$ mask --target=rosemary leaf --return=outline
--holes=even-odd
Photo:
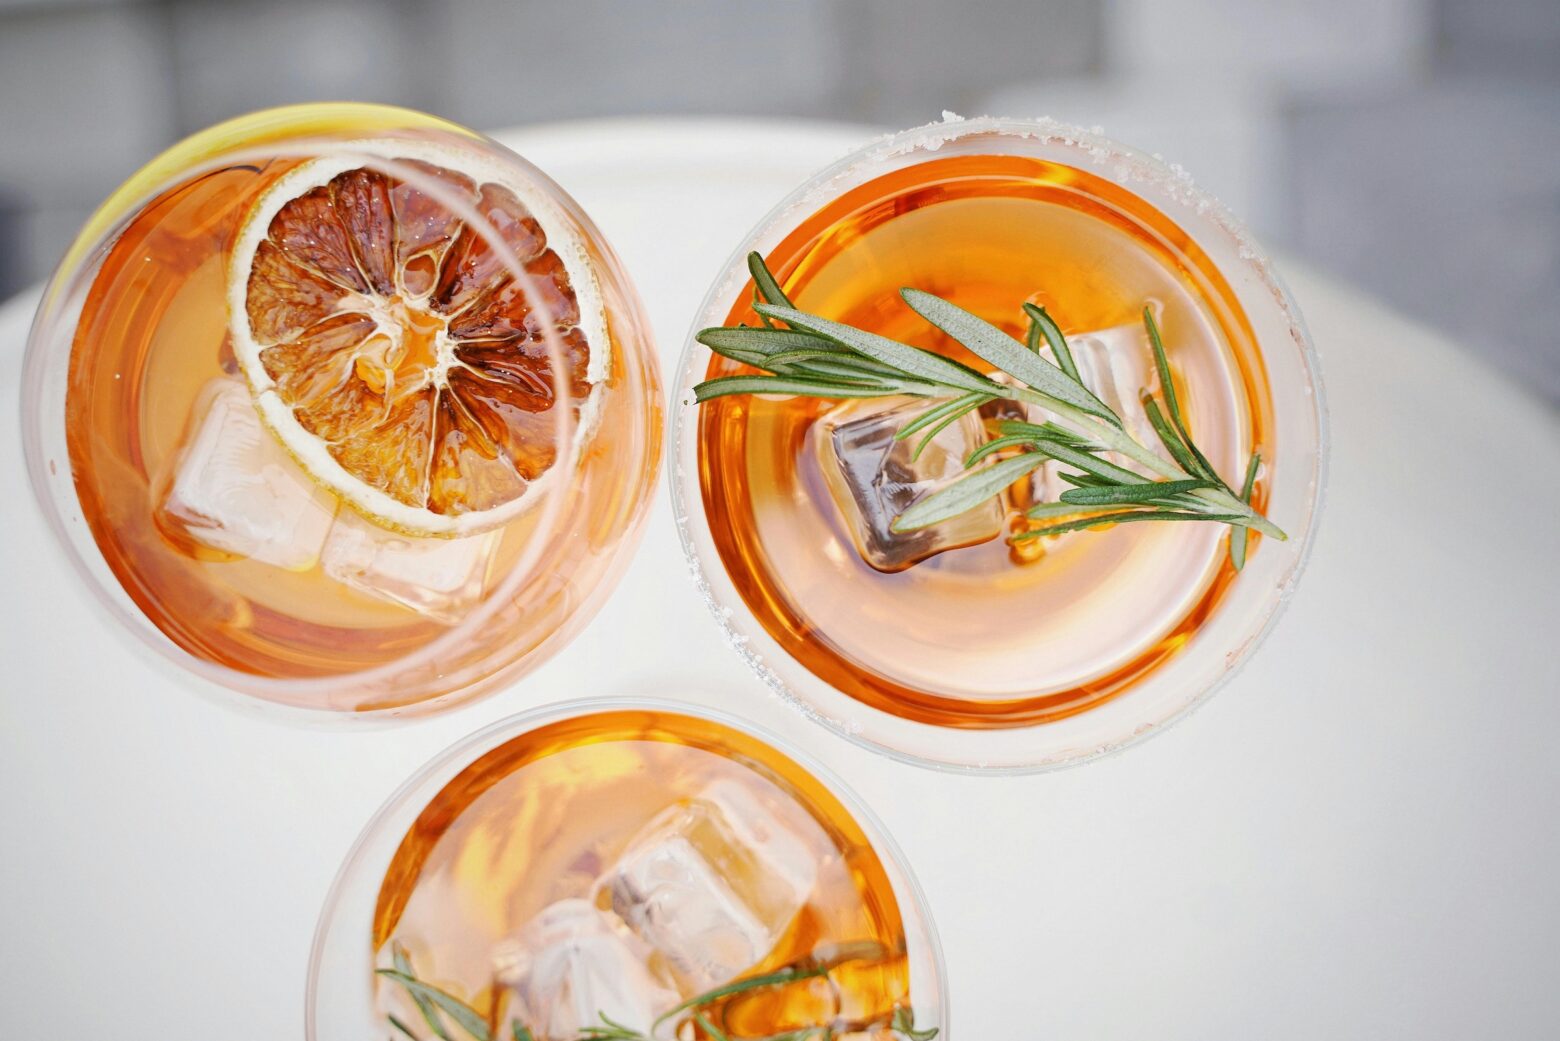
[[[1106,523],[1126,523],[1142,521],[1213,521],[1225,523],[1235,523],[1242,519],[1234,515],[1219,515],[1161,510],[1144,510],[1101,514],[1039,528],[1012,536],[1013,541],[1027,540],[1048,535],[1083,529]]]
[[[1061,462],[1118,484],[1152,483],[1148,479],[1134,472],[1115,465],[1087,451],[1047,439],[1041,439],[1036,442],[1038,449]]]
[[[530,1030],[515,1019],[511,1019],[511,1031],[512,1041],[535,1041],[534,1036]]]
[[[696,334],[695,339],[715,352],[724,355],[729,348],[753,354],[770,355],[794,350],[813,349],[844,353],[833,341],[800,330],[744,327],[709,327]]]
[[[911,458],[912,462],[918,460],[925,449],[944,429],[978,407],[981,401],[980,397],[975,395],[967,395],[962,405],[951,411],[932,426],[922,437],[913,451]]]
[[[934,1041],[938,1034],[938,1028],[919,1030],[915,1027],[913,1010],[907,1007],[901,1006],[896,1008],[892,1018],[891,1025],[894,1031],[901,1034],[910,1041]]]
[[[848,382],[875,383],[900,387],[905,394],[926,397],[940,397],[949,393],[948,389],[938,385],[910,379],[886,367],[859,356],[842,353],[832,357],[820,357],[792,363],[792,375],[816,375],[828,380]]]
[[[759,310],[770,317],[784,321],[793,328],[816,333],[858,353],[892,366],[911,377],[956,388],[966,392],[972,391],[997,397],[1004,396],[1006,389],[967,366],[932,352],[913,347],[897,341],[786,307],[763,305]]]
[[[660,1015],[652,1026],[652,1035],[665,1022],[687,1011],[701,1008],[729,996],[754,990],[782,985],[797,981],[827,976],[830,968],[822,966],[807,968],[791,967],[729,983],[689,998]]]
[[[902,533],[922,528],[959,515],[988,500],[1019,478],[1043,465],[1047,457],[1044,452],[1028,452],[980,469],[968,471],[943,488],[914,503],[892,522],[889,530]]]
[[[1242,570],[1245,565],[1249,538],[1249,529],[1243,526],[1232,526],[1230,533],[1229,554],[1232,565],[1236,571]],[[1242,490],[1239,497],[1241,501],[1249,506],[1253,494],[1256,477],[1261,463],[1260,453],[1254,451],[1249,460],[1244,479]]]
[[[946,400],[929,408],[905,425],[892,438],[897,441],[906,439],[927,426],[938,422],[950,413],[960,414],[972,401],[977,406],[990,398],[981,395],[972,393]]]
[[[420,1041],[405,1023],[392,1013],[387,1013],[387,1019],[394,1028],[411,1041]]]
[[[580,1041],[651,1041],[647,1036],[612,1019],[604,1013],[598,1013],[604,1026],[593,1026],[581,1028]]]
[[[786,363],[773,361],[774,356],[733,347],[726,347],[716,352],[725,358],[753,368],[777,374],[789,374],[790,368]]]
[[[778,372],[780,367],[821,360],[831,361],[841,359],[841,352],[824,347],[813,346],[809,347],[777,352],[769,356],[755,355],[765,359],[765,363],[762,367]]]
[[[405,972],[395,969],[377,969],[377,974],[400,983],[415,998],[420,995],[451,1017],[476,1041],[492,1041],[486,1020],[469,1005],[440,989],[424,982]]]
[[[1278,530],[1279,534],[1275,538],[1279,541],[1287,541],[1287,535],[1275,527],[1262,515],[1251,512],[1235,514],[1231,513],[1205,512],[1202,518],[1249,529],[1265,535],[1271,535],[1271,530]]]
[[[998,423],[998,431],[1005,435],[1026,435],[1039,439],[1047,439],[1082,449],[1093,449],[1090,440],[1052,422],[1037,424],[1022,421],[1004,420]]]
[[[1103,505],[1117,503],[1130,503],[1139,504],[1168,498],[1190,491],[1209,486],[1207,482],[1195,479],[1181,481],[1166,481],[1141,484],[1075,488],[1061,493],[1060,500],[1064,503],[1079,505]]]
[[[1234,494],[1218,477],[1212,465],[1193,442],[1183,417],[1159,329],[1149,306],[1143,308],[1144,321],[1149,337],[1161,383],[1161,391],[1166,403],[1170,420],[1186,448],[1198,464],[1203,476],[1218,482],[1220,487]]]
[[[442,1041],[453,1041],[432,1002],[426,997],[411,990],[410,996],[434,1035]],[[393,966],[397,971],[409,977],[415,977],[406,949],[399,941],[393,941],[391,946]]]
[[[833,354],[817,356],[794,364],[806,369],[817,368],[821,371],[855,372],[863,377],[870,376],[889,379],[899,382],[911,382],[902,372],[872,359],[845,351],[840,351]],[[948,392],[938,384],[924,383],[929,395],[942,395]]]
[[[736,394],[776,394],[831,398],[859,398],[893,396],[907,393],[902,387],[886,384],[851,383],[840,380],[815,379],[800,377],[756,376],[719,377],[702,382],[694,387],[695,399],[699,404],[718,397]]]
[[[1165,400],[1170,415],[1178,429],[1183,427],[1178,399],[1160,332],[1150,306],[1145,305],[1142,312],[1161,386],[1161,393]]]
[[[748,254],[748,267],[755,284],[755,292],[760,293],[768,303],[790,307],[794,306],[781,288],[761,255],[756,250]]]
[[[900,294],[909,306],[929,322],[949,335],[987,362],[1042,394],[1120,427],[1122,423],[1115,413],[1074,377],[1030,351],[1002,330],[952,303],[920,290],[905,287]]]
[[[1051,346],[1059,367],[1079,385],[1084,385],[1070,350],[1060,328],[1042,307],[1026,302],[1022,309],[1031,320],[1032,328],[1044,336],[1047,343]]]
[[[1146,393],[1140,398],[1148,420],[1167,450],[1180,467],[1188,474],[1205,479],[1209,476],[1187,449],[1180,437],[1169,425],[1153,397]]]
[[[1068,471],[1058,471],[1058,477],[1078,487],[1091,487],[1114,486],[1114,482],[1109,481],[1091,474],[1081,473],[1075,473]]]
[[[695,1015],[695,1020],[704,1031],[715,1041],[730,1041],[730,1038],[722,1031],[715,1027],[702,1012]]]
[[[765,301],[757,286],[755,285],[749,305],[755,307],[760,303]],[[766,316],[760,315],[759,318],[765,328],[775,328],[773,322]]]
[[[1025,516],[1030,519],[1044,519],[1056,517],[1070,517],[1096,513],[1107,513],[1115,511],[1115,507],[1110,505],[1092,506],[1081,506],[1063,501],[1039,503],[1025,511]]]
[[[971,452],[964,461],[964,468],[969,469],[987,457],[1010,448],[1033,445],[1035,438],[1029,435],[1010,435],[989,440]]]

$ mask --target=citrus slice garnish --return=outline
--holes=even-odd
[[[235,356],[250,385],[260,416],[314,480],[378,523],[412,534],[454,536],[485,530],[511,519],[533,502],[559,456],[556,377],[543,326],[544,311],[562,344],[576,443],[590,432],[610,349],[602,303],[587,251],[577,232],[541,187],[499,160],[428,143],[386,140],[350,143],[342,156],[310,160],[288,172],[256,202],[240,231],[229,271],[230,326]],[[536,302],[486,239],[429,189],[426,176],[473,208],[523,265],[543,306]]]

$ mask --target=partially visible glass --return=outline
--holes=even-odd
[[[878,1038],[895,1022],[950,1037],[945,967],[930,913],[910,867],[876,818],[840,780],[796,747],[726,714],[689,705],[641,699],[591,699],[556,705],[493,724],[437,756],[393,794],[366,827],[337,875],[318,924],[310,965],[306,1013],[310,1041],[341,1041],[382,1035],[391,1017],[423,1025],[403,975],[430,982],[474,1011],[494,1037],[510,1037],[518,1023],[541,1041],[571,1040],[602,1013],[641,1032],[664,1015],[653,1037],[690,1037],[673,1005],[734,982],[795,972],[796,982],[758,987],[700,1009],[731,1037],[762,1037],[813,1027],[843,1038]]]
[[[487,137],[428,115],[379,105],[319,104],[263,111],[219,125],[178,144],[134,176],[91,219],[49,283],[30,335],[23,384],[23,438],[33,488],[52,528],[96,600],[145,645],[205,683],[299,710],[381,717],[434,711],[484,694],[532,669],[573,636],[614,586],[640,537],[659,459],[662,415],[657,363],[648,323],[623,265],[579,206],[540,171]]]
[[[758,323],[746,255],[759,252],[799,308],[982,366],[897,299],[903,285],[945,297],[1024,340],[1024,302],[1043,306],[1066,331],[1085,376],[1144,444],[1158,448],[1138,395],[1158,385],[1142,319],[1145,305],[1159,317],[1189,426],[1221,474],[1238,487],[1253,449],[1263,457],[1253,501],[1289,538],[1254,538],[1244,571],[1231,567],[1223,525],[1135,524],[1026,539],[1025,508],[1065,490],[1052,463],[986,506],[914,538],[895,539],[884,525],[908,500],[960,472],[963,459],[1006,419],[1042,420],[997,401],[939,433],[919,459],[894,434],[926,407],[907,397],[845,401],[770,395],[732,396],[693,406],[694,384],[745,370],[689,337],[676,378],[670,482],[685,550],[714,616],[768,687],[845,737],[908,762],[960,770],[1031,771],[1088,761],[1163,729],[1215,691],[1246,659],[1287,603],[1312,544],[1326,470],[1326,421],[1317,359],[1296,305],[1256,242],[1218,202],[1195,188],[1182,171],[1099,135],[1045,120],[953,119],[874,142],[819,173],[778,204],[740,244],[707,295],[692,328]]]

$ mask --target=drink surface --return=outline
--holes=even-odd
[[[742,978],[852,952],[823,979],[752,991],[720,1004],[712,1014],[732,1037],[757,1037],[815,1025],[883,1022],[910,999],[903,923],[890,879],[857,821],[820,782],[766,744],[716,723],[662,712],[613,711],[555,723],[512,739],[470,764],[431,801],[400,843],[379,892],[371,942],[379,967],[390,966],[399,947],[420,979],[433,981],[508,1033],[509,1018],[518,1018],[540,1038],[572,1037],[602,1010],[637,1027],[682,1000]],[[380,981],[380,1009],[399,1018],[417,1014],[397,983]]]
[[[71,352],[65,415],[72,474],[83,517],[120,586],[154,625],[186,651],[205,661],[261,677],[302,678],[353,672],[398,661],[450,632],[510,575],[538,526],[539,510],[528,510],[495,530],[463,538],[422,537],[391,531],[354,511],[306,474],[256,417],[229,332],[228,267],[242,224],[258,199],[301,160],[282,158],[229,165],[170,183],[132,216],[109,242],[85,298]],[[605,408],[571,494],[606,501],[611,508],[581,509],[580,538],[564,541],[549,563],[551,577],[527,578],[528,611],[504,611],[491,625],[493,639],[508,638],[510,660],[550,639],[586,597],[585,591],[614,557],[616,539],[641,505],[657,443],[640,386],[646,377],[615,348],[602,386],[619,406]],[[357,109],[340,116],[323,106],[311,132],[365,133]],[[615,340],[624,319],[614,284],[607,284],[607,318]],[[461,137],[432,127],[425,132],[448,146]],[[608,479],[586,473],[608,470],[615,454],[622,474]]]
[[[961,468],[960,460],[1008,416],[988,407],[984,424],[948,428],[917,463],[891,441],[893,430],[926,407],[905,398],[841,404],[809,398],[727,397],[703,405],[699,431],[700,482],[710,526],[727,572],[765,630],[809,670],[853,697],[901,716],[963,728],[1026,725],[1082,711],[1121,691],[1182,647],[1216,606],[1234,574],[1225,561],[1223,526],[1136,524],[1011,544],[1027,523],[1020,510],[1046,489],[1014,486],[997,505],[904,543],[886,544],[883,523],[914,497]],[[796,227],[767,257],[789,297],[804,310],[987,368],[913,313],[897,295],[906,285],[941,296],[1024,339],[1026,301],[1044,306],[1072,341],[1088,382],[1132,424],[1139,391],[1152,389],[1153,369],[1141,320],[1145,305],[1157,313],[1189,425],[1218,470],[1237,480],[1253,447],[1273,464],[1270,397],[1258,349],[1231,290],[1194,243],[1161,213],[1129,191],[1077,169],[1025,156],[977,155],[935,159],[884,175],[838,197]],[[757,322],[745,296],[734,303],[728,323]],[[707,372],[712,377],[741,370],[717,356]]]

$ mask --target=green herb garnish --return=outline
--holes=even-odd
[[[907,1008],[900,1008],[895,1011],[892,1021],[892,1029],[901,1034],[911,1041],[933,1041],[939,1031],[935,1028],[919,1030],[915,1027],[913,1011]]]
[[[618,1022],[603,1013],[599,1015],[600,1023],[582,1028],[573,1041],[651,1041],[676,1035],[676,1030],[660,1033],[669,1024],[694,1022],[711,1041],[735,1041],[712,1021],[714,1010],[722,1002],[737,995],[826,976],[844,962],[883,954],[881,946],[873,943],[843,945],[831,951],[828,958],[792,966],[728,983],[686,1000],[659,1016],[646,1033]],[[474,1041],[494,1041],[486,1017],[470,1005],[441,989],[416,978],[403,946],[393,941],[392,952],[395,968],[375,970],[379,976],[404,987],[440,1041],[452,1041],[440,1014],[447,1014]],[[913,1010],[900,1006],[884,1021],[870,1023],[822,1024],[758,1038],[752,1041],[834,1041],[838,1034],[886,1028],[909,1041],[933,1041],[939,1031],[935,1028],[920,1030],[915,1027]],[[536,1041],[530,1029],[513,1017],[509,1023],[512,1041]],[[406,1037],[418,1041],[411,1029],[393,1014],[387,1014],[389,1025]]]
[[[377,974],[402,985],[421,1009],[422,1001],[426,1001],[448,1015],[468,1034],[477,1041],[492,1041],[488,1025],[484,1017],[468,1004],[442,990],[417,978],[409,973],[394,969],[377,969]],[[442,1039],[450,1037],[437,1013],[433,1013],[429,1020],[430,1028],[434,1030],[436,1036]],[[405,1030],[404,1024],[400,1024],[399,1029]]]
[[[442,1041],[453,1041],[436,1009],[434,1002],[425,994],[409,989],[413,1001],[436,1038]],[[391,944],[393,965],[396,971],[408,977],[414,976],[407,951],[397,940]],[[402,1032],[411,1035],[404,1025],[396,1024]]]
[[[1061,329],[1040,306],[1023,305],[1031,324],[1026,343],[940,297],[907,286],[900,294],[908,306],[1007,378],[1001,381],[944,356],[796,309],[756,251],[747,258],[754,282],[754,308],[764,325],[708,328],[695,337],[717,354],[762,372],[709,379],[694,387],[696,403],[734,394],[769,393],[843,399],[907,395],[930,400],[930,407],[896,434],[898,441],[919,436],[915,456],[948,425],[991,401],[1006,400],[1041,406],[1055,419],[1041,424],[1009,421],[998,424],[998,436],[969,455],[960,478],[911,505],[892,522],[892,530],[903,533],[936,524],[981,505],[1050,459],[1070,468],[1059,475],[1076,487],[1027,510],[1028,519],[1056,521],[1012,536],[1017,541],[1112,523],[1152,521],[1203,521],[1230,525],[1229,558],[1236,570],[1244,567],[1251,530],[1285,541],[1285,533],[1250,505],[1261,459],[1253,452],[1240,493],[1223,480],[1192,439],[1182,412],[1157,322],[1147,306],[1142,313],[1158,376],[1159,398],[1143,391],[1144,412],[1169,458],[1130,435],[1121,418],[1083,382]],[[1055,364],[1038,352],[1042,342],[1051,346]],[[1117,465],[1105,457],[1113,454],[1129,465]]]

